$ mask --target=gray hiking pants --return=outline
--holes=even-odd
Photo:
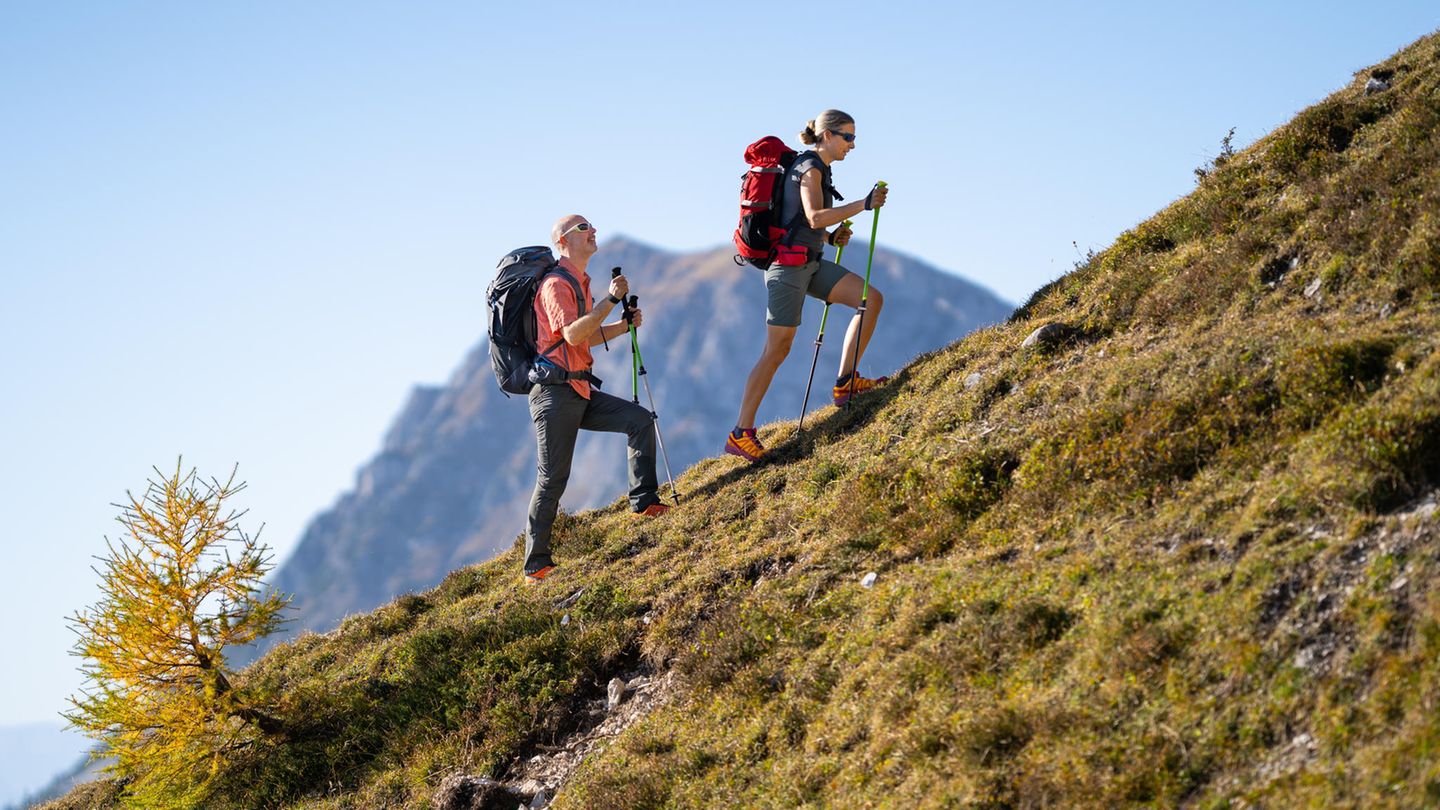
[[[649,411],[637,404],[602,392],[593,387],[588,401],[567,384],[533,386],[527,398],[537,437],[537,481],[530,504],[527,526],[524,569],[528,574],[553,563],[550,546],[551,532],[561,497],[568,482],[579,429],[604,432],[624,432],[628,438],[629,500],[633,511],[640,511],[659,501],[655,459],[656,442],[653,421]]]

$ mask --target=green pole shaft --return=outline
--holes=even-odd
[[[867,261],[866,272],[862,289],[862,304],[868,297],[868,286],[871,270],[876,242],[875,235],[878,228],[878,216],[880,212],[879,208],[873,209],[872,230],[872,236],[870,241]],[[886,185],[885,181],[879,181],[876,186],[884,188]]]
[[[858,372],[858,357],[860,344],[863,339],[863,330],[865,314],[868,303],[868,287],[872,266],[878,228],[878,217],[880,210],[877,206],[873,211],[872,230],[866,268],[862,289],[862,298],[858,309],[859,321],[855,345],[852,354],[852,367],[850,379],[850,396],[846,402],[847,406],[853,399],[856,391]],[[885,181],[878,181],[876,185],[881,188],[886,186]]]
[[[638,379],[639,357],[638,343],[636,341],[636,333],[632,322],[628,327],[628,331],[632,344],[632,398],[634,402],[638,403],[638,397],[639,383]]]
[[[822,342],[830,305],[827,301],[822,311],[822,318],[817,339],[817,343]],[[843,254],[845,245],[838,245],[835,260],[836,265],[840,264]],[[845,220],[841,225],[847,227],[853,223],[849,220]]]

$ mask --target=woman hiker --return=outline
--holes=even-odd
[[[855,148],[855,119],[840,110],[829,109],[807,124],[800,136],[803,143],[813,148],[796,156],[784,180],[778,222],[786,224],[792,244],[807,248],[806,262],[799,266],[772,265],[765,273],[767,292],[767,335],[764,349],[746,382],[737,424],[727,439],[724,452],[755,462],[766,453],[755,432],[756,413],[775,373],[789,353],[800,321],[806,294],[830,303],[859,307],[863,290],[863,278],[821,257],[824,244],[845,245],[852,232],[842,225],[833,231],[826,231],[863,212],[884,205],[888,189],[877,185],[863,199],[836,207],[830,166]],[[871,379],[858,376],[856,369],[873,331],[884,301],[882,293],[871,285],[867,305],[868,317],[861,319],[859,311],[851,321],[845,337],[839,372],[832,394],[836,406],[886,381],[885,377]]]

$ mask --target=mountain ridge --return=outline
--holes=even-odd
[[[443,385],[414,387],[384,437],[379,452],[357,472],[355,485],[311,522],[294,552],[271,578],[276,589],[298,595],[299,617],[292,630],[329,629],[343,616],[372,608],[405,592],[432,586],[454,567],[488,558],[508,547],[521,530],[533,480],[533,433],[523,398],[504,396],[494,384],[483,334]],[[739,381],[759,354],[764,304],[759,271],[731,262],[732,251],[722,247],[686,254],[656,248],[632,237],[619,236],[604,242],[591,268],[623,266],[648,316],[640,337],[671,460],[677,469],[718,451],[739,399]],[[923,332],[882,321],[866,357],[867,362],[896,366],[924,348],[930,333],[959,335],[1007,316],[1012,306],[967,279],[946,274],[903,254],[877,245],[873,282],[887,286],[891,312],[909,308],[907,318]],[[574,474],[561,507],[572,510],[600,506],[624,490],[623,439],[587,433],[577,447]],[[799,365],[811,356],[799,339],[791,360],[778,376],[761,418],[800,409]],[[628,340],[622,338],[607,351],[597,347],[596,373],[611,382],[606,389],[624,397],[628,376]],[[812,403],[819,404],[843,338],[844,321],[833,320]],[[722,402],[709,394],[717,378],[730,385],[734,403]],[[817,325],[814,303],[804,329]],[[239,657],[247,661],[260,651],[248,650]],[[851,256],[865,256],[858,240]]]

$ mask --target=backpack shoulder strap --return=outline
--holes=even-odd
[[[798,154],[795,158],[791,165],[791,172],[798,172],[797,179],[804,176],[802,175],[811,168],[817,168],[821,169],[823,174],[824,165],[817,153],[813,150],[808,150]]]
[[[542,273],[537,289],[537,295],[550,275],[555,274],[567,281],[573,290],[577,305],[578,316],[582,317],[589,312],[589,303],[585,298],[582,288],[578,280],[562,266],[557,262]],[[548,357],[554,350],[563,346],[564,342],[563,338],[554,342],[549,346],[538,352],[541,357]]]
[[[785,177],[780,194],[783,195],[791,192],[790,178],[795,178],[793,191],[797,196],[796,212],[789,222],[781,223],[787,233],[783,241],[787,246],[793,244],[795,226],[804,219],[803,203],[800,203],[800,187],[804,175],[812,168],[821,170],[823,184],[825,180],[825,167],[815,150],[807,150],[796,155]],[[778,208],[783,209],[782,203]]]

